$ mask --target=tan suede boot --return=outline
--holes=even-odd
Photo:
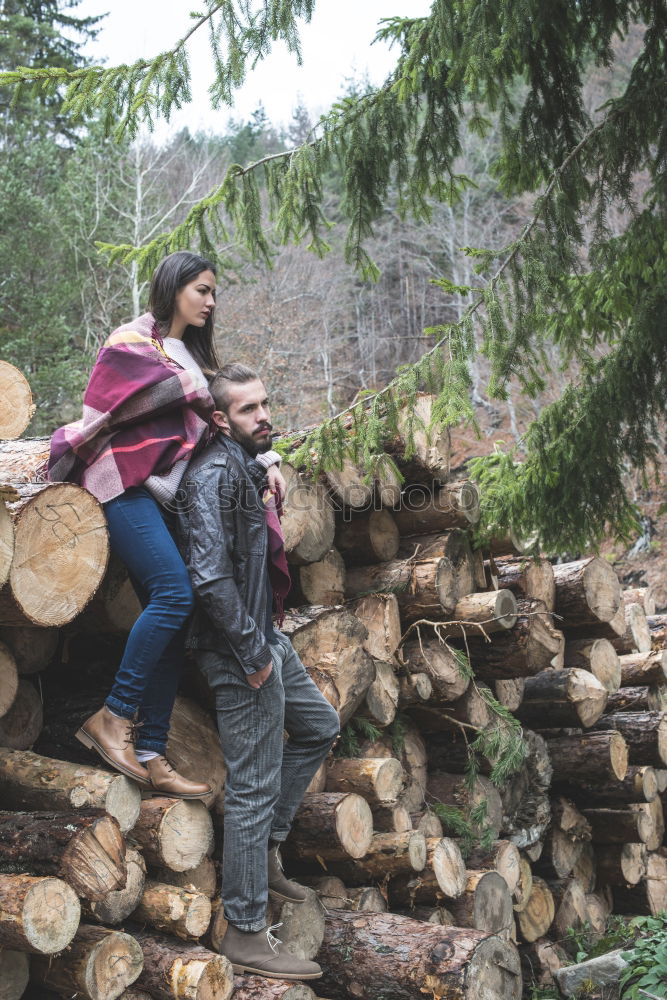
[[[280,900],[295,903],[304,903],[307,897],[307,893],[305,889],[294,881],[288,879],[284,874],[278,845],[274,845],[268,852],[268,888],[271,896]]]
[[[107,764],[146,787],[151,786],[148,772],[136,759],[134,748],[133,723],[129,720],[117,717],[104,705],[101,709],[88,719],[75,734],[76,738],[88,748],[96,751]]]
[[[213,790],[208,784],[190,781],[176,771],[164,755],[147,760],[146,766],[149,777],[153,795],[160,795],[185,799],[196,799],[204,797]]]
[[[319,965],[311,961],[300,959],[281,949],[281,943],[271,932],[282,925],[280,924],[265,928],[257,932],[243,932],[230,923],[219,949],[219,953],[227,957],[232,964],[234,973],[250,973],[272,978],[288,980],[307,980],[320,978],[323,974]]]

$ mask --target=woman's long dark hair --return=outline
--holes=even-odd
[[[177,251],[164,258],[157,267],[153,275],[150,288],[148,306],[159,325],[167,333],[174,312],[176,295],[178,291],[204,271],[209,270],[216,274],[216,268],[209,260],[188,251]],[[208,317],[203,327],[186,326],[183,336],[183,342],[206,375],[211,377],[221,366],[217,357],[214,342],[214,309]]]

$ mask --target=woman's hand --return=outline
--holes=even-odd
[[[286,490],[286,482],[282,474],[278,465],[272,465],[267,470],[267,479],[269,488],[277,497],[280,502],[284,501]]]

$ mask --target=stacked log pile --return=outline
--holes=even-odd
[[[407,430],[386,446],[407,481],[381,469],[372,483],[351,461],[315,483],[287,463],[284,531],[295,584],[284,626],[313,680],[339,713],[345,731],[339,746],[311,784],[283,852],[287,872],[312,888],[304,906],[271,904],[270,922],[283,924],[278,934],[292,953],[319,960],[326,974],[313,988],[328,998],[420,997],[520,997],[522,957],[530,975],[546,981],[564,954],[558,949],[567,929],[585,921],[601,931],[608,913],[653,913],[667,905],[667,858],[663,846],[663,798],[667,791],[667,625],[641,591],[623,592],[611,566],[597,557],[560,564],[520,555],[509,539],[496,540],[491,551],[472,550],[472,531],[480,513],[475,484],[450,478],[448,435],[415,434],[414,448],[406,449]],[[1,442],[0,554],[10,551],[0,610],[0,973],[12,1000],[28,989],[109,1000],[119,996],[313,1000],[310,986],[237,976],[211,948],[210,923],[219,906],[215,835],[224,829],[224,766],[206,685],[193,666],[172,718],[169,755],[189,778],[206,777],[214,788],[206,803],[144,797],[130,780],[106,770],[72,738],[74,730],[102,701],[138,607],[123,568],[108,558],[102,512],[85,490],[41,482],[48,443],[41,439]],[[494,769],[504,738],[519,723],[524,756],[501,781]],[[476,775],[469,776],[469,743],[485,737]],[[422,396],[419,415],[428,423],[430,399]],[[3,549],[3,523],[11,530]]]

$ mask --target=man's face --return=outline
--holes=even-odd
[[[226,411],[216,411],[212,417],[222,431],[239,443],[252,456],[270,450],[272,442],[270,411],[266,390],[260,379],[241,384],[231,383],[228,389],[229,404]]]

